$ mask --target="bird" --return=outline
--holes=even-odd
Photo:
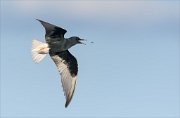
[[[61,77],[61,81],[64,93],[65,99],[66,97],[65,108],[67,108],[73,97],[76,86],[77,81],[78,69],[78,64],[76,58],[70,53],[68,49],[77,44],[86,44],[82,41],[87,41],[84,39],[82,39],[76,36],[73,36],[69,38],[65,38],[64,36],[67,31],[67,30],[60,27],[38,19],[35,20],[38,20],[40,22],[45,29],[45,43],[37,40],[32,40],[32,48],[31,52],[32,54],[32,58],[35,63],[40,63],[45,57],[48,53],[55,64],[56,65]]]

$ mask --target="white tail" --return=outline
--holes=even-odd
[[[49,48],[47,43],[45,43],[35,40],[33,40],[32,43],[32,51],[31,49],[32,57],[34,62],[37,63],[41,62],[45,57],[49,51]]]

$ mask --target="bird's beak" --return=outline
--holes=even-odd
[[[84,39],[79,39],[79,43],[82,44],[87,45],[82,41],[88,41]]]

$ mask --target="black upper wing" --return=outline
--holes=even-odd
[[[59,40],[64,39],[64,35],[67,31],[64,29],[52,24],[45,22],[41,20],[37,19],[43,26],[45,28],[46,32],[45,36],[47,44],[48,43],[51,41],[55,41]]]

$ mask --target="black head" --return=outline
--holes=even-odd
[[[87,41],[84,39],[82,39],[78,37],[71,37],[72,40],[77,44],[86,44],[82,41]]]

